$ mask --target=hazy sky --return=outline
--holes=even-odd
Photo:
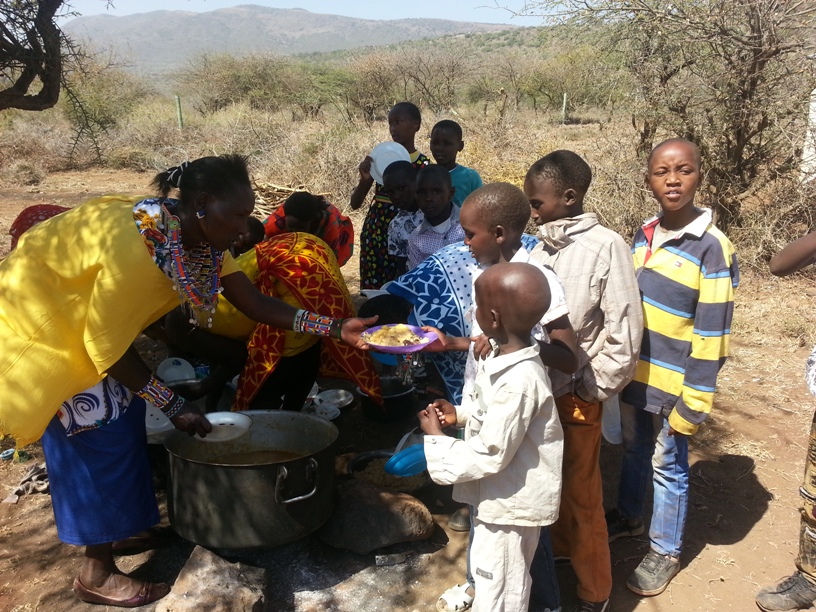
[[[83,15],[105,14],[123,15],[161,10],[183,10],[200,12],[244,4],[254,4],[277,8],[301,8],[312,12],[381,20],[416,17],[448,19],[489,23],[505,23],[523,26],[541,25],[541,18],[514,17],[510,11],[498,7],[520,10],[524,0],[407,0],[401,3],[390,0],[367,0],[355,2],[345,2],[338,0],[297,0],[293,1],[265,0],[113,0],[113,8],[106,8],[106,0],[68,0],[74,10]]]

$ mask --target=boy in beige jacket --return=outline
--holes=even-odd
[[[570,320],[578,340],[578,370],[570,376],[551,367],[549,371],[558,412],[564,431],[563,489],[559,520],[551,529],[554,555],[569,557],[578,579],[578,612],[604,612],[607,608],[612,585],[611,568],[599,463],[602,403],[622,389],[634,374],[641,341],[643,324],[640,297],[629,246],[618,234],[600,224],[595,214],[583,211],[583,200],[591,181],[591,169],[581,157],[571,151],[559,150],[551,153],[536,162],[527,172],[524,190],[532,205],[532,219],[539,227],[540,243],[531,254],[532,260],[551,266],[564,286]]]

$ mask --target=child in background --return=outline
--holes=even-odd
[[[712,224],[711,210],[696,208],[693,201],[701,179],[701,161],[698,147],[685,139],[674,138],[658,144],[649,155],[647,182],[662,211],[643,225],[633,240],[633,257],[641,295],[644,320],[643,342],[634,380],[622,391],[620,406],[624,450],[616,509],[606,514],[609,540],[643,534],[645,483],[653,472],[654,496],[649,552],[627,581],[627,588],[642,596],[661,594],[678,571],[689,498],[688,436],[693,435],[711,411],[718,373],[728,354],[734,295],[739,276],[734,248],[726,236]]]
[[[643,324],[639,292],[628,245],[618,234],[600,225],[595,214],[583,212],[583,200],[593,178],[589,165],[573,151],[553,151],[532,165],[526,176],[523,189],[530,200],[533,220],[539,228],[539,243],[531,253],[531,259],[552,267],[564,285],[570,319],[579,339],[579,368],[571,377],[557,370],[549,371],[556,405],[564,433],[563,486],[559,519],[551,528],[552,545],[556,555],[569,558],[578,579],[578,604],[574,610],[581,612],[606,612],[612,587],[612,576],[608,538],[604,516],[602,482],[599,462],[601,433],[602,402],[618,393],[634,374],[641,341]],[[533,598],[538,597],[535,563],[533,569]],[[545,587],[552,581],[545,579],[541,582]],[[548,550],[541,550],[539,554],[553,554]],[[546,593],[541,599],[551,599]]]
[[[459,221],[459,207],[451,203],[455,192],[452,186],[450,173],[444,168],[438,165],[432,165],[419,170],[416,181],[416,200],[423,217],[421,224],[410,235],[408,241],[408,270],[413,269],[428,257],[446,245],[463,240],[464,234]]]
[[[479,325],[495,349],[480,365],[473,391],[464,397],[461,407],[455,407],[445,400],[437,400],[418,415],[424,434],[424,448],[430,475],[437,484],[454,484],[453,498],[472,505],[474,527],[469,553],[476,589],[473,610],[487,612],[519,612],[528,608],[531,581],[529,570],[538,542],[540,527],[552,523],[558,514],[563,439],[547,375],[538,356],[539,344],[531,337],[532,331],[549,307],[549,283],[540,269],[526,263],[506,263],[493,266],[484,272],[475,283],[476,317]],[[464,441],[443,435],[442,427],[465,426]]]
[[[360,289],[377,289],[400,274],[403,267],[388,251],[388,226],[397,213],[397,209],[383,190],[382,186],[376,185],[374,198],[368,210],[360,236],[361,247],[360,254]],[[429,164],[429,159],[415,148],[415,137],[421,126],[421,114],[417,106],[409,102],[399,102],[391,109],[388,115],[389,130],[393,141],[403,145],[410,155],[411,162],[417,169]],[[360,209],[374,181],[370,173],[372,159],[368,155],[359,166],[360,179],[350,198],[350,205],[353,210]]]
[[[265,237],[269,238],[284,232],[305,232],[315,235],[327,243],[337,257],[338,265],[343,266],[353,254],[354,232],[352,223],[348,216],[342,215],[339,209],[322,196],[303,191],[292,193],[264,222]]]
[[[457,164],[457,154],[463,150],[464,146],[462,127],[456,122],[451,120],[442,120],[435,125],[431,132],[430,149],[436,163],[449,171],[452,185],[455,190],[453,197],[453,203],[460,207],[468,195],[484,185],[480,176],[474,169]]]
[[[475,191],[464,201],[460,214],[460,221],[465,233],[465,243],[469,248],[473,257],[483,269],[498,263],[530,263],[539,267],[549,282],[550,302],[549,307],[534,330],[534,336],[539,340],[541,361],[545,366],[571,374],[578,366],[575,334],[569,321],[568,310],[562,286],[552,270],[531,260],[522,243],[522,237],[531,213],[529,200],[520,189],[507,183],[492,183]],[[484,357],[493,350],[479,326],[479,320],[471,314],[471,337],[450,337],[436,330],[442,341],[427,346],[426,351],[467,351],[463,395],[467,396],[472,391],[477,370],[477,357]],[[468,570],[468,583],[453,586],[442,594],[436,608],[448,612],[466,610],[473,595],[473,579]],[[554,567],[549,567],[545,574],[554,580]],[[557,602],[547,606],[553,609],[557,609]],[[550,590],[557,592],[557,584]],[[481,270],[476,270],[475,280]],[[546,605],[552,602],[542,601]]]
[[[577,368],[578,362],[575,335],[568,316],[569,312],[561,283],[551,268],[533,262],[522,242],[522,237],[531,213],[529,201],[520,189],[507,183],[491,183],[473,192],[465,201],[460,212],[460,220],[465,236],[465,243],[482,271],[497,263],[531,263],[540,267],[550,284],[550,307],[541,320],[541,326],[534,331],[542,342],[541,359],[545,366],[555,368],[570,375]],[[466,368],[464,392],[468,392],[474,378],[476,357],[487,355],[491,350],[479,327],[477,321],[473,319],[471,337],[452,337],[438,332],[442,342],[434,342],[425,349],[431,351],[469,351],[468,364]]]
[[[389,165],[383,173],[384,190],[389,196],[397,212],[388,227],[387,236],[388,255],[395,263],[395,278],[407,271],[406,267],[409,253],[408,248],[409,237],[413,231],[419,227],[422,222],[423,217],[416,200],[416,169],[410,162],[398,161]]]
[[[816,603],[816,514],[813,510],[816,498],[816,413],[814,413],[808,449],[805,459],[805,470],[803,482],[799,490],[804,507],[801,513],[798,553],[795,563],[797,571],[772,586],[762,588],[757,594],[755,600],[759,608],[765,612],[778,611],[788,611],[812,608]],[[794,273],[816,262],[816,233],[811,233],[787,245],[770,260],[770,270],[773,275],[783,277]],[[806,362],[805,378],[811,393],[816,395],[816,347]]]
[[[57,215],[71,209],[57,205],[41,204],[27,207],[16,217],[9,230],[9,234],[11,237],[10,250],[14,250],[20,237],[25,232],[32,227]]]
[[[262,221],[254,217],[249,217],[247,221],[247,233],[241,235],[235,245],[229,249],[233,257],[237,257],[252,248],[257,244],[263,241],[265,237],[265,229]]]

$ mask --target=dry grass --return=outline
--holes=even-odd
[[[104,162],[111,167],[156,172],[186,159],[228,152],[248,154],[256,181],[288,185],[303,185],[312,191],[331,194],[332,201],[343,209],[357,181],[357,165],[375,144],[389,138],[384,120],[372,124],[352,123],[330,109],[317,119],[294,119],[289,112],[263,112],[238,103],[206,117],[187,109],[184,130],[177,127],[174,103],[169,98],[151,97],[120,119],[116,126],[100,137]],[[642,221],[655,212],[655,206],[643,183],[643,161],[634,155],[635,134],[630,124],[622,118],[581,125],[559,125],[553,117],[526,110],[509,113],[503,118],[472,108],[463,108],[444,116],[427,116],[415,141],[419,150],[427,152],[430,129],[437,120],[450,116],[463,126],[466,146],[458,161],[479,171],[486,182],[505,181],[521,186],[526,171],[537,158],[555,149],[569,148],[584,156],[593,168],[594,180],[587,198],[587,208],[598,213],[603,222],[629,239]],[[91,165],[94,153],[81,147],[70,158],[71,128],[57,109],[40,113],[9,113],[0,118],[0,181],[15,185],[38,182],[46,172]],[[792,237],[800,235],[811,227],[810,203],[816,195],[816,185],[809,188],[780,181],[744,202],[745,224],[729,230],[744,268],[765,269],[768,257]],[[806,335],[793,320],[785,334]],[[699,201],[705,205],[706,188],[701,189]]]

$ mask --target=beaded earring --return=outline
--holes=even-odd
[[[206,211],[203,209],[199,210],[195,213],[197,219],[202,219],[205,217]]]

